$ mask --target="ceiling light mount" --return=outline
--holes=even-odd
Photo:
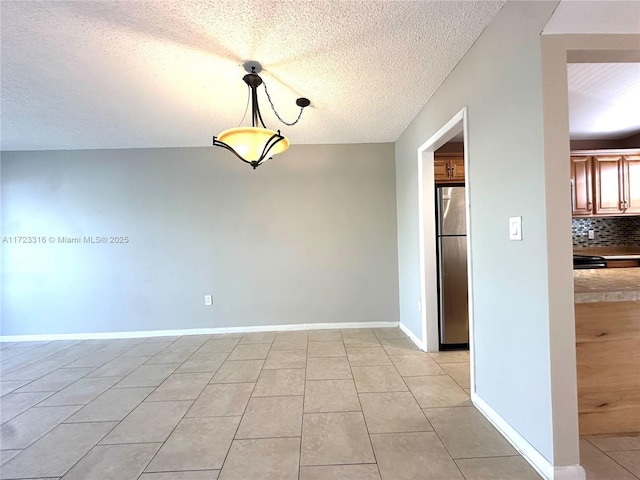
[[[256,88],[263,84],[263,82],[260,76],[254,72],[246,74],[243,78],[243,81],[251,88]]]
[[[213,137],[213,145],[221,147],[231,152],[242,161],[252,166],[254,170],[273,155],[284,152],[289,146],[289,140],[281,134],[280,130],[275,131],[266,128],[259,108],[257,90],[259,86],[264,85],[266,95],[277,118],[286,125],[291,126],[298,122],[304,109],[311,104],[308,98],[298,98],[295,103],[301,108],[296,121],[289,123],[283,120],[277,112],[270,98],[266,85],[257,73],[263,70],[259,62],[247,61],[243,66],[248,73],[243,78],[249,89],[251,108],[252,123],[251,127],[238,127],[225,130],[218,135]]]
[[[242,66],[247,73],[258,73],[258,74],[263,71],[263,68],[259,61],[249,60],[244,62]]]

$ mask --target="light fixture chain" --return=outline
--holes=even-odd
[[[269,94],[266,84],[263,79],[263,83],[266,95],[273,111],[276,116],[280,121],[282,123],[288,126],[292,126],[296,124],[300,120],[304,107],[300,107],[300,111],[295,121],[291,123],[287,122],[283,119],[280,116],[276,110],[274,105]]]

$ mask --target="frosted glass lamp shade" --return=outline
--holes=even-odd
[[[284,152],[289,148],[289,141],[285,136],[274,145],[273,142],[278,136],[278,132],[269,129],[256,127],[238,127],[226,130],[220,133],[217,140],[224,143],[233,148],[235,152],[249,162],[254,162],[260,160],[265,148],[267,144],[272,145],[271,149],[265,153],[269,156]]]

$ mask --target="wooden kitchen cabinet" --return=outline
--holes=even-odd
[[[590,156],[571,156],[572,201],[572,214],[575,216],[585,216],[593,214],[593,187],[592,180],[593,176],[592,159]]]
[[[434,157],[434,179],[436,184],[464,183],[465,179],[465,172],[464,157],[463,153],[436,153]]]
[[[595,155],[593,159],[595,174],[595,214],[620,214],[624,212],[623,201],[623,194],[624,190],[623,179],[623,163],[624,157],[620,155]]]
[[[625,155],[625,160],[623,166],[623,171],[625,191],[625,198],[626,204],[625,213],[640,214],[640,153],[633,155]]]
[[[449,182],[449,160],[441,158],[435,157],[434,162],[434,179],[436,183]]]
[[[465,182],[465,172],[464,155],[459,155],[461,156],[451,157],[450,163],[452,170],[452,180],[458,182]]]
[[[636,149],[628,150],[575,151],[571,152],[572,216],[577,217],[595,215],[595,216],[624,215],[640,215],[640,150]]]
[[[625,259],[607,259],[606,264],[607,268],[632,268],[640,266],[640,260],[634,259],[629,260]]]
[[[579,428],[581,435],[621,434],[640,432],[640,375],[638,375],[638,365],[640,361],[640,318],[637,314],[640,305],[638,301],[613,302],[575,303],[576,352]]]

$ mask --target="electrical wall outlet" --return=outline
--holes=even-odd
[[[590,229],[589,231],[588,229],[588,239],[593,240],[595,237],[594,230]]]
[[[211,306],[212,304],[212,295],[206,295],[205,294],[204,299],[205,306]]]

